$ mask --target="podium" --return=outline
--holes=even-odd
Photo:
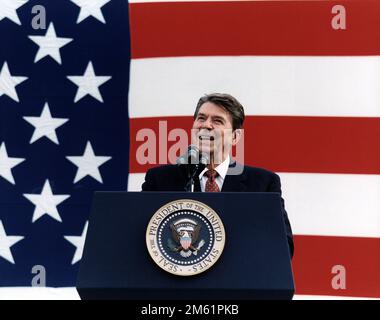
[[[235,300],[258,299],[293,299],[294,287],[290,255],[284,225],[279,193],[228,193],[136,192],[95,192],[87,235],[77,281],[77,289],[81,299],[182,300]],[[203,273],[187,277],[170,274],[157,266],[149,254],[146,243],[146,230],[151,217],[161,207],[170,202],[182,199],[191,199],[199,201],[215,210],[223,222],[226,235],[224,250],[217,262],[209,269]]]

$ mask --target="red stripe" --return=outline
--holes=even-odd
[[[379,258],[380,246],[380,238],[374,238],[327,237],[316,236],[295,236],[295,253],[293,261],[293,269],[297,294],[326,295],[368,297],[380,297],[380,262]],[[344,266],[346,273],[346,290],[337,290],[332,288],[332,280],[336,274],[331,272],[334,265],[340,265]]]
[[[278,172],[338,173],[367,174],[380,174],[380,149],[379,145],[380,129],[380,118],[334,117],[305,117],[283,116],[247,116],[245,122],[245,164],[266,168]],[[130,173],[141,173],[158,164],[158,139],[159,135],[158,124],[160,120],[167,121],[168,132],[175,128],[192,128],[192,117],[137,118],[130,120],[131,140]],[[144,128],[150,128],[156,133],[157,141],[154,145],[157,150],[156,163],[141,165],[136,161],[136,150],[144,143],[136,141],[136,135],[139,130]],[[168,151],[175,142],[168,142],[167,149]]]
[[[214,3],[210,2],[154,3],[140,3],[130,4],[130,10],[132,53],[132,58],[187,56],[243,55],[380,55],[380,20],[380,2],[368,0],[364,1],[350,1],[344,0],[339,2],[329,1],[264,1],[242,2],[222,2]],[[334,30],[331,25],[331,21],[334,15],[330,12],[335,4],[342,4],[346,7],[347,25],[346,30]]]

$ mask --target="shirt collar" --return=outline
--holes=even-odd
[[[229,168],[230,162],[230,157],[231,156],[227,155],[226,159],[215,168],[215,169],[218,173],[219,177],[224,181],[225,177],[227,174]],[[202,179],[202,178],[207,170],[208,170],[207,166],[200,174],[198,179]]]

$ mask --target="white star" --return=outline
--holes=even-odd
[[[106,22],[102,13],[101,8],[102,7],[106,4],[112,0],[71,0],[71,2],[72,2],[81,8],[80,11],[77,21],[77,25],[78,24],[90,16],[92,16],[103,23],[107,23]]]
[[[81,260],[83,254],[83,250],[86,236],[88,227],[88,221],[87,221],[82,232],[81,236],[64,236],[64,238],[76,247],[76,251],[75,252],[71,263],[72,265]]]
[[[100,86],[112,78],[111,76],[96,76],[94,70],[92,62],[90,61],[83,76],[67,76],[68,79],[78,86],[78,89],[74,101],[75,103],[81,99],[88,94],[96,99],[101,102],[103,102],[103,100],[99,90],[99,86]]]
[[[12,76],[10,73],[7,62],[4,62],[0,74],[0,97],[4,94],[8,96],[14,100],[14,101],[19,102],[19,100],[15,87],[19,84],[28,79],[27,77],[19,76]]]
[[[24,238],[23,236],[7,236],[5,232],[5,230],[2,222],[0,219],[0,257],[2,257],[8,261],[13,264],[15,264],[15,262],[12,254],[10,248],[15,244]]]
[[[15,184],[15,182],[12,174],[11,169],[19,164],[25,160],[24,158],[16,158],[8,157],[8,156],[6,148],[5,143],[3,142],[0,147],[0,176],[1,176],[8,181],[13,184]]]
[[[59,144],[57,136],[55,130],[62,125],[68,121],[68,119],[62,118],[53,118],[51,115],[48,103],[45,103],[43,110],[40,117],[23,117],[24,119],[35,127],[35,129],[30,141],[30,144],[45,136],[53,142]]]
[[[29,1],[30,0],[0,0],[0,21],[6,18],[10,19],[10,20],[19,25],[21,25],[21,23],[17,14],[16,10],[23,5]]]
[[[92,177],[98,181],[98,182],[103,183],[102,178],[100,174],[99,167],[100,166],[111,159],[113,157],[107,156],[95,156],[91,143],[88,140],[83,156],[67,156],[66,158],[77,166],[78,168],[76,175],[74,179],[74,184],[80,180],[88,175]]]
[[[34,212],[32,220],[33,223],[40,218],[45,214],[47,214],[57,221],[62,222],[62,220],[56,207],[65,200],[71,196],[69,195],[53,195],[50,184],[48,178],[44,184],[41,194],[22,194],[30,201],[36,206]]]
[[[54,60],[60,64],[62,64],[60,52],[60,48],[74,40],[71,38],[63,38],[57,37],[53,23],[50,24],[46,33],[45,36],[30,36],[28,37],[40,47],[36,55],[34,62],[37,62],[46,56],[51,56]]]

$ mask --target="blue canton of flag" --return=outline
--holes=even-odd
[[[128,100],[130,54],[128,7],[127,0],[0,0],[0,222],[0,286],[31,286],[34,266],[41,266],[46,269],[46,286],[74,286],[87,230],[92,197],[95,190],[127,190],[129,141]],[[36,17],[46,11],[46,28],[35,28],[44,21]]]

